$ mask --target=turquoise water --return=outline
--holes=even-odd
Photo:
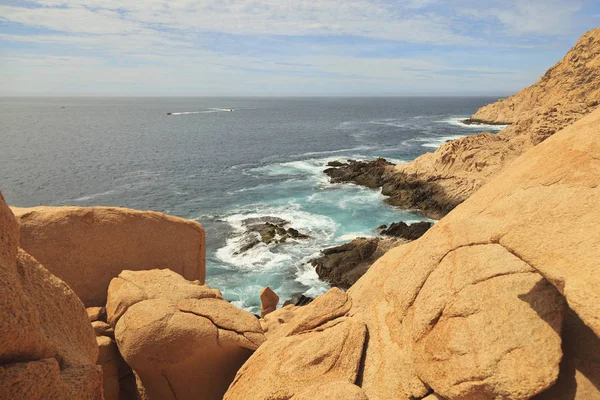
[[[199,221],[205,226],[207,234],[207,283],[221,290],[226,298],[241,307],[257,312],[259,304],[258,291],[268,284],[284,301],[297,291],[313,296],[328,289],[307,262],[324,248],[343,243],[359,236],[374,236],[376,226],[399,221],[412,222],[426,219],[417,213],[386,206],[380,192],[347,184],[330,184],[323,172],[328,161],[385,157],[394,162],[407,162],[451,139],[481,131],[482,127],[461,125],[459,121],[495,98],[296,98],[278,99],[256,98],[6,98],[0,100],[0,189],[10,204],[22,206],[47,205],[103,205],[155,210]],[[272,245],[259,245],[243,254],[237,254],[243,232],[242,220],[259,216],[281,217],[311,239]]]

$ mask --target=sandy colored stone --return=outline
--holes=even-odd
[[[276,310],[277,306],[279,302],[279,296],[268,286],[260,290],[261,309],[260,307],[261,318],[264,318],[268,314]]]
[[[336,382],[328,383],[311,387],[297,395],[293,396],[290,400],[331,400],[335,399],[354,400],[368,400],[361,388],[345,381],[338,381]]]
[[[101,400],[101,370],[95,365],[98,353],[93,331],[82,303],[65,283],[51,274],[30,255],[18,248],[19,242],[18,225],[0,193],[0,294],[0,380],[0,399],[68,399]]]
[[[468,376],[474,366],[462,364],[453,352],[460,352],[466,345],[476,348],[483,346],[486,340],[493,340],[493,334],[484,330],[486,338],[468,339],[457,348],[452,337],[444,338],[443,331],[453,318],[443,317],[478,310],[477,320],[488,321],[496,314],[501,317],[506,310],[518,311],[519,318],[511,322],[511,328],[525,336],[534,335],[538,342],[534,345],[510,334],[486,355],[486,371],[494,371],[486,379],[493,383],[494,393],[487,393],[483,398],[522,398],[553,384],[549,377],[558,374],[558,359],[553,360],[559,343],[555,329],[559,316],[551,309],[542,308],[556,301],[541,276],[553,285],[582,320],[597,336],[600,332],[600,275],[597,270],[600,257],[600,226],[592,216],[600,215],[600,109],[587,116],[526,152],[508,168],[435,225],[422,238],[388,252],[348,292],[353,301],[350,316],[367,323],[369,340],[365,355],[362,388],[370,399],[423,397],[431,389],[445,397],[437,388],[449,388],[450,376]],[[453,277],[468,276],[477,283],[487,273],[500,274],[456,294],[447,287],[452,268],[443,273],[444,266],[470,247],[477,248],[479,255],[471,254],[465,262],[457,263]],[[446,342],[446,377],[428,367],[427,358],[423,358],[428,334],[441,341],[431,341],[431,349],[442,353]],[[494,365],[494,358],[513,345],[526,347],[510,352],[510,363],[499,362]],[[538,356],[547,357],[548,363],[540,366],[533,381],[530,359],[536,360]],[[495,304],[487,301],[486,296],[502,296]],[[534,285],[526,295],[527,285]],[[467,325],[471,331],[478,325]],[[503,285],[500,279],[509,280]]]
[[[416,188],[428,187],[430,197],[435,197],[437,206],[441,210],[464,201],[477,190],[492,179],[524,152],[593,111],[600,103],[600,28],[596,28],[582,36],[564,58],[554,66],[535,84],[510,97],[484,107],[475,113],[471,118],[496,123],[513,123],[498,134],[483,133],[454,140],[441,146],[436,152],[424,154],[410,163],[396,165],[395,170],[399,182],[409,181]],[[436,211],[436,205],[430,205],[432,211]]]
[[[129,307],[141,301],[153,299],[164,299],[175,303],[180,300],[187,299],[222,298],[221,292],[206,285],[202,285],[199,280],[189,281],[177,273],[168,269],[162,270],[130,271],[123,271],[111,281],[108,291],[108,297],[106,306],[107,320],[114,328],[118,320]]]
[[[290,304],[274,311],[270,313],[263,318],[260,319],[260,323],[266,338],[268,339],[275,335],[278,330],[284,325],[290,322],[297,312],[301,307]]]
[[[168,270],[152,270],[148,271],[124,271],[112,281],[109,288],[107,308],[109,322],[115,325],[115,337],[120,353],[135,373],[138,387],[142,399],[221,399],[238,369],[265,340],[258,319],[253,315],[236,307],[221,299],[221,293],[197,282],[191,282]]]
[[[102,370],[103,394],[105,400],[119,400],[120,387],[119,386],[119,366],[121,358],[116,344],[113,340],[106,336],[98,336],[96,338],[99,350],[99,355],[97,363],[101,366]]]
[[[98,321],[102,321],[106,322],[107,318],[106,315],[106,311],[105,307],[88,307],[86,309],[90,322]]]
[[[106,336],[114,339],[114,331],[112,327],[107,323],[103,321],[94,321],[93,323],[92,321],[92,326],[97,337],[98,336]]]
[[[155,212],[105,207],[46,207],[20,208],[12,207],[21,227],[20,236],[21,246],[40,261],[49,271],[66,282],[87,306],[103,306],[106,302],[107,289],[111,279],[117,276],[123,270],[141,270],[169,268],[190,280],[198,280],[203,284],[205,277],[205,235],[202,226],[196,222],[170,216]]]
[[[262,345],[242,367],[225,395],[225,400],[251,400],[296,398],[295,394],[305,396],[307,388],[341,381],[350,384],[355,384],[360,364],[366,332],[364,325],[354,319],[341,317],[309,330],[270,339]]]

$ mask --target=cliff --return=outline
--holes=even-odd
[[[600,212],[600,109],[529,150],[417,240],[388,251],[346,294],[334,289],[304,307],[280,309],[268,315],[270,332],[268,339],[240,369],[224,399],[305,398],[311,392],[315,399],[335,398],[408,400],[426,398],[465,399],[506,399],[567,400],[600,399],[600,275],[598,271],[600,228],[595,218]]]
[[[512,123],[498,134],[483,133],[462,138],[444,144],[435,152],[422,155],[410,163],[396,166],[390,190],[385,193],[393,197],[397,191],[405,191],[412,197],[420,199],[412,193],[425,190],[430,194],[430,201],[426,203],[410,200],[397,204],[403,206],[425,207],[424,212],[443,214],[450,208],[462,202],[495,176],[525,151],[545,140],[559,130],[575,122],[595,109],[600,102],[600,27],[583,35],[565,57],[553,67],[535,84],[508,98],[483,107],[472,116],[472,120],[495,123]]]

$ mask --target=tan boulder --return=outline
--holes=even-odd
[[[120,389],[119,382],[119,369],[122,362],[122,359],[116,344],[112,339],[106,336],[98,336],[96,338],[99,350],[99,355],[97,363],[102,369],[102,376],[104,400],[119,400]]]
[[[266,338],[268,339],[274,336],[279,329],[284,325],[290,322],[295,316],[297,312],[301,307],[290,304],[268,314],[263,318],[260,319],[260,323]]]
[[[18,248],[18,225],[0,193],[0,294],[0,380],[0,399],[23,399],[27,398],[100,400],[102,396],[100,368],[95,365],[98,354],[94,334],[82,303],[66,284],[51,274],[30,255]]]
[[[106,322],[106,311],[105,307],[88,307],[86,309],[90,322],[98,321],[102,321]]]
[[[600,109],[532,148],[497,177],[440,221],[421,238],[387,253],[348,292],[352,300],[351,317],[366,323],[369,335],[361,386],[370,399],[407,399],[424,396],[432,389],[441,396],[452,398],[528,398],[552,386],[559,370],[560,352],[560,292],[574,311],[597,337],[600,332],[600,275],[597,270],[600,257],[600,226],[592,216],[600,215]],[[472,362],[479,353],[478,365]]]
[[[279,296],[271,289],[268,286],[260,290],[261,309],[260,309],[261,317],[265,317],[268,314],[276,310],[277,306],[279,302]]]
[[[258,319],[253,315],[237,308],[222,299],[220,293],[197,281],[189,282],[168,269],[147,271],[124,271],[112,281],[109,288],[107,308],[108,320],[115,328],[116,341],[121,354],[134,371],[137,379],[138,389],[143,399],[218,399],[222,397],[240,367],[265,340]]]
[[[35,207],[31,208],[12,208],[21,226],[20,238],[22,247],[40,261],[51,272],[70,285],[86,306],[103,306],[106,301],[106,293],[111,279],[115,277],[123,270],[145,270],[159,268],[168,268],[191,280],[199,280],[204,284],[205,274],[205,235],[202,226],[198,223],[149,211],[138,211],[121,208],[99,207]]]
[[[225,400],[250,400],[300,398],[308,398],[307,388],[330,384],[341,381],[349,385],[356,382],[366,334],[365,325],[350,318],[340,317],[308,330],[297,331],[289,336],[278,336],[270,339],[262,345],[242,367],[225,395]],[[343,390],[358,399],[355,389],[347,389]],[[334,388],[330,388],[330,393],[336,393]],[[312,307],[313,303],[304,308]]]

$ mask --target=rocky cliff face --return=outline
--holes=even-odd
[[[308,388],[335,387],[338,398],[398,399],[403,400],[429,398],[462,399],[550,399],[567,400],[600,398],[600,275],[598,271],[600,228],[595,218],[600,212],[600,109],[526,152],[504,171],[430,229],[422,238],[389,251],[344,295],[334,289],[303,308],[277,310],[264,319],[269,329],[268,341],[243,365],[224,398],[229,400],[261,398],[301,398]],[[362,357],[357,356],[356,347],[361,346]]]
[[[411,183],[414,189],[435,187],[432,198],[433,204],[424,203],[425,207],[443,212],[449,205],[458,204],[466,199],[483,185],[488,182],[525,151],[543,141],[559,130],[573,123],[594,110],[600,102],[600,27],[583,35],[569,53],[535,84],[508,98],[486,106],[473,115],[471,119],[492,123],[505,122],[513,124],[497,134],[483,133],[455,140],[443,145],[433,153],[428,153],[407,164],[396,166],[395,171],[399,188],[411,189],[405,182]]]

